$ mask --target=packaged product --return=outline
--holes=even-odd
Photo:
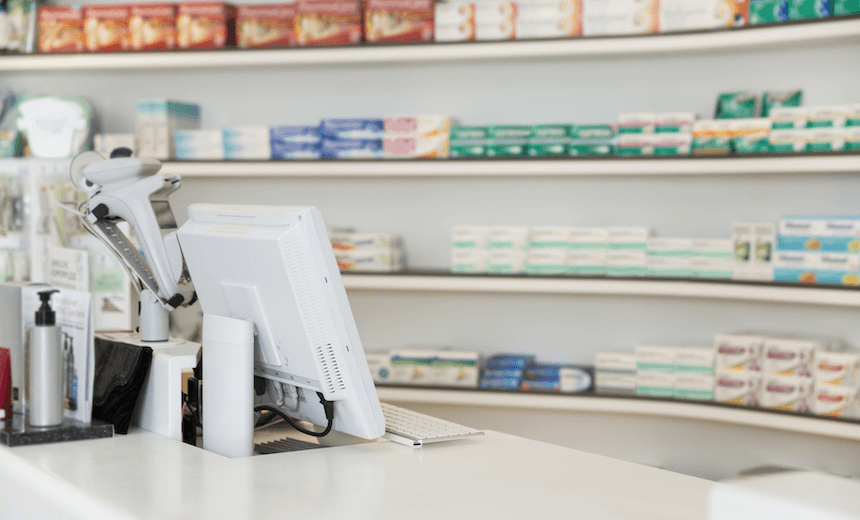
[[[794,375],[781,375],[764,373],[762,377],[762,383],[759,393],[759,403],[761,407],[786,411],[805,413],[810,412],[809,399],[813,393],[815,384],[814,378]]]
[[[730,92],[728,93],[719,93],[715,115],[716,119],[726,119],[749,118],[755,117],[758,98],[757,94],[750,92]]]
[[[361,139],[365,140],[380,139],[384,138],[384,121],[380,119],[326,119],[321,121],[320,128],[320,133],[323,138],[332,139]]]
[[[603,36],[656,33],[659,27],[659,0],[586,0],[583,9],[583,36]]]
[[[581,276],[594,276],[605,275],[607,270],[607,252],[604,248],[603,250],[568,250],[566,256],[567,274]]]
[[[833,0],[832,9],[832,14],[835,16],[842,16],[860,13],[860,0]]]
[[[486,260],[486,272],[493,274],[521,274],[526,273],[527,257],[527,253],[525,250],[505,249],[495,249],[487,251]]]
[[[384,133],[386,137],[430,137],[443,136],[447,141],[451,128],[451,118],[447,116],[397,116],[395,117],[385,117],[383,124]]]
[[[399,235],[390,233],[377,233],[339,232],[335,231],[330,234],[332,248],[336,251],[350,251],[360,249],[372,249],[376,250],[389,249],[402,249],[402,239]]]
[[[516,35],[517,3],[508,1],[491,0],[488,1],[476,3],[475,13],[476,31],[476,40],[499,40],[514,39]]]
[[[296,25],[297,45],[302,46],[333,45],[345,45],[359,43],[362,38],[362,16],[361,3],[357,0],[296,0]]]
[[[786,130],[801,129],[806,127],[809,116],[809,109],[804,107],[771,107],[768,112],[771,120],[772,129],[777,130]]]
[[[696,278],[709,278],[730,279],[733,274],[733,248],[731,239],[692,239],[691,266],[692,276]]]
[[[714,400],[715,375],[712,373],[675,373],[674,382],[674,392],[673,397],[677,399],[699,400],[710,401]]]
[[[392,373],[392,368],[391,361],[392,357],[390,352],[371,352],[365,351],[365,355],[374,383],[380,384],[391,383]]]
[[[236,9],[236,19],[237,45],[241,48],[270,47],[287,47],[296,45],[295,26],[295,4],[289,3],[281,3],[279,4],[246,4],[238,5]]]
[[[463,2],[438,2],[435,4],[434,37],[435,41],[441,42],[446,41],[469,41],[474,40],[476,36],[475,3]]]
[[[220,48],[235,45],[235,9],[233,5],[221,2],[180,2],[177,9],[177,44],[180,49],[188,49]]]
[[[638,372],[648,371],[667,372],[673,372],[676,360],[676,348],[664,346],[638,346],[635,348],[636,366]]]
[[[23,136],[18,130],[10,128],[0,128],[0,158],[10,158],[21,157],[23,154]]]
[[[449,142],[446,136],[434,136],[430,137],[386,137],[383,141],[383,147],[386,158],[447,158],[449,154]]]
[[[790,376],[812,377],[816,350],[824,350],[825,344],[818,341],[800,338],[782,337],[767,337],[764,342],[762,353],[762,372]]]
[[[432,363],[435,353],[430,350],[410,350],[405,349],[401,350],[396,350],[391,352],[391,375],[389,383],[408,385],[425,386],[434,384],[435,377],[433,372]]]
[[[565,273],[566,269],[566,250],[545,249],[528,250],[526,263],[527,263],[526,269],[528,274],[549,275],[560,275]]]
[[[776,108],[791,107],[800,107],[802,104],[802,97],[803,91],[799,89],[794,90],[776,91],[766,91],[762,97],[761,117],[765,118],[771,116],[771,112]]]
[[[320,126],[272,126],[269,131],[269,138],[272,143],[295,143],[318,144],[321,138]]]
[[[558,250],[566,250],[568,246],[570,234],[570,228],[554,226],[547,226],[545,227],[534,227],[529,230],[529,246],[531,249]]]
[[[638,371],[635,376],[636,386],[635,395],[651,397],[660,397],[669,398],[674,396],[675,374],[671,372]]]
[[[4,47],[3,43],[8,50],[14,52],[31,53],[37,50],[37,45],[41,38],[41,31],[37,31],[37,10],[42,9],[37,4],[36,0],[7,0],[6,5],[9,32],[7,41],[0,43],[0,50]],[[57,38],[54,34],[52,38]],[[62,34],[58,37],[62,39]]]
[[[568,151],[570,125],[533,125],[528,147],[528,155],[540,157],[551,156],[559,156],[566,155]]]
[[[529,247],[529,228],[524,226],[494,226],[489,228],[489,232],[487,244],[487,249],[524,250]]]
[[[737,27],[747,25],[749,6],[748,0],[660,0],[660,13],[659,24],[660,32],[667,32],[711,29],[723,27]]]
[[[450,156],[453,158],[462,158],[479,157],[487,155],[490,140],[489,142],[487,127],[471,127],[455,126],[451,128],[450,137]]]
[[[280,142],[274,141],[270,143],[272,159],[317,159],[321,158],[321,147],[320,142],[309,143],[307,142],[291,142],[293,141]]]
[[[747,406],[757,406],[759,403],[759,393],[762,383],[762,375],[758,372],[743,370],[732,370],[716,369],[715,374],[714,401],[723,403]]]
[[[482,249],[455,249],[452,250],[452,265],[451,270],[455,273],[482,273],[486,272],[487,255],[487,251]]]
[[[168,50],[176,47],[176,5],[168,3],[142,3],[130,5],[130,13],[129,26],[131,45],[132,50]]]
[[[595,370],[595,387],[597,392],[609,394],[634,394],[636,390],[636,373],[610,372]]]
[[[692,275],[691,252],[691,239],[653,237],[648,239],[647,252],[647,275],[652,276],[688,278]]]
[[[516,23],[516,38],[521,39],[552,38],[559,37],[574,37],[582,35],[582,0],[524,0],[517,3],[518,9]]]
[[[623,113],[618,115],[618,122],[616,127],[618,135],[629,134],[649,134],[654,132],[657,120],[657,113]]]
[[[845,126],[848,119],[852,117],[856,110],[855,107],[848,105],[836,105],[834,106],[820,106],[808,108],[807,128],[837,128]]]
[[[713,348],[705,347],[676,347],[674,355],[674,371],[681,373],[691,373],[712,374],[714,370],[715,358],[715,352]]]
[[[632,352],[600,352],[595,355],[595,369],[604,372],[613,372],[634,373],[637,369],[636,358],[636,354]]]
[[[449,350],[437,350],[431,364],[434,374],[434,384],[440,386],[453,387],[476,388],[479,382],[480,368],[480,354],[476,352]]]
[[[656,113],[654,121],[654,133],[684,134],[690,134],[697,118],[696,114],[691,112],[676,112],[671,113]]]
[[[489,145],[487,151],[487,155],[491,157],[510,157],[523,156],[527,154],[529,139],[531,135],[531,127],[527,126],[508,126],[501,125],[497,126],[490,126],[487,130],[489,141]]]
[[[809,401],[808,407],[813,414],[821,416],[838,417],[852,419],[860,419],[860,390],[856,387],[835,386],[826,384],[816,383]]]
[[[574,156],[607,155],[613,154],[615,150],[615,129],[610,125],[573,125],[570,130],[570,134],[571,140],[569,144],[568,151],[569,155]]]
[[[830,0],[789,0],[789,20],[799,20],[823,18],[831,16],[831,7]]]
[[[452,231],[452,245],[454,249],[485,249],[488,242],[490,228],[487,226],[476,226],[460,225],[454,227]]]
[[[399,248],[382,248],[378,249],[370,248],[359,248],[347,251],[335,250],[335,257],[340,271],[392,272],[404,269],[404,260],[402,252]]]
[[[813,376],[817,383],[831,385],[856,387],[860,386],[860,354],[853,352],[833,352],[820,350],[816,352],[813,372]]]
[[[757,372],[761,370],[761,358],[765,340],[764,336],[752,334],[716,334],[715,339],[715,354],[714,361],[717,369],[725,370],[746,371]]]
[[[82,9],[67,6],[51,6],[47,7],[40,7],[38,13],[39,31],[39,52],[45,53],[83,52],[85,48],[84,33],[84,19]]]
[[[750,24],[755,25],[784,22],[789,20],[789,0],[750,0]]]
[[[696,121],[693,126],[692,137],[692,153],[698,155],[723,155],[731,153],[731,148],[732,134],[730,122],[726,120],[705,120],[701,121]]]
[[[414,42],[432,41],[434,36],[434,0],[367,0],[365,7],[365,40],[372,43]]]
[[[321,158],[344,159],[367,159],[384,158],[383,139],[364,139],[354,138],[332,139],[323,136],[320,144]]]

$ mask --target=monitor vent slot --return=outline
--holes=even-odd
[[[306,329],[320,376],[320,382],[328,395],[333,395],[345,390],[343,379],[331,341],[327,333],[328,329],[324,318],[329,312],[320,292],[314,289],[314,280],[309,251],[300,233],[292,233],[280,246],[294,293],[294,297]],[[297,256],[294,252],[300,252]]]

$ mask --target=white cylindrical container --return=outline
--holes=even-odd
[[[63,360],[61,346],[61,334],[60,327],[56,326],[55,313],[50,307],[49,301],[52,293],[58,291],[41,291],[39,295],[43,304],[36,313],[36,321],[29,331],[29,407],[29,425],[36,427],[48,427],[61,425],[63,420]]]
[[[253,452],[254,414],[253,372],[254,354],[254,327],[250,321],[204,314],[202,343],[203,383],[202,416],[204,449],[232,458],[252,456]]]
[[[141,340],[147,342],[160,342],[168,340],[169,332],[169,314],[168,310],[164,308],[155,295],[149,289],[145,289],[140,292],[140,309],[139,330]]]

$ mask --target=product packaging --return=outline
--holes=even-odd
[[[6,46],[9,51],[21,53],[34,53],[37,49],[37,45],[41,40],[41,16],[36,13],[45,7],[38,7],[37,0],[7,0],[6,8],[9,27],[8,40]],[[72,23],[62,24],[72,30],[73,34],[68,35],[55,32],[50,33],[49,38],[59,42],[53,47],[64,47],[69,44],[62,42],[69,38],[74,41],[78,41],[78,31],[82,30],[82,18],[80,27]],[[73,22],[77,21],[70,18],[62,18],[66,22]],[[37,17],[39,21],[39,31],[37,31]],[[55,17],[54,22],[61,21]],[[79,41],[83,42],[82,34]],[[52,27],[53,32],[57,27]],[[55,9],[53,6],[47,9]],[[0,45],[0,50],[4,46]]]
[[[357,0],[297,0],[296,5],[296,28],[297,42],[299,46],[340,45],[346,45],[358,43],[362,38],[362,12],[361,3]]]
[[[85,47],[90,52],[106,51],[123,51],[131,49],[131,42],[129,28],[130,9],[127,5],[114,4],[116,5],[88,5],[83,7]]]
[[[18,130],[11,128],[0,128],[0,158],[12,158],[21,157],[23,154],[23,136]]]
[[[845,126],[847,120],[851,118],[856,110],[856,107],[845,105],[839,105],[835,106],[808,107],[807,128],[839,128]]]
[[[798,338],[767,337],[764,342],[762,356],[762,372],[790,376],[812,377],[816,350],[824,350],[825,346],[823,342]]]
[[[487,130],[488,137],[490,141],[487,151],[487,155],[491,157],[512,157],[523,156],[527,154],[529,141],[532,131],[530,126],[490,126]]]
[[[303,159],[321,159],[321,146],[319,142],[315,143],[289,142],[270,142],[271,152],[271,158],[277,160],[294,159],[298,160]]]
[[[552,250],[563,251],[568,248],[570,233],[570,228],[564,227],[532,227],[529,231],[529,247],[533,250]]]
[[[455,249],[452,250],[452,265],[451,270],[455,273],[459,273],[474,274],[486,272],[487,256],[487,251],[482,249]]]
[[[860,1],[856,0],[832,0],[832,14],[835,16],[842,16],[860,13]]]
[[[759,402],[759,394],[762,384],[762,373],[745,370],[731,370],[717,369],[715,373],[714,401],[724,403],[745,406],[758,406]]]
[[[657,113],[622,113],[618,115],[618,120],[616,128],[619,135],[632,134],[650,134],[654,132],[657,119]]]
[[[800,88],[795,90],[777,91],[769,91],[765,92],[762,99],[761,114],[762,118],[771,117],[773,110],[779,108],[793,108],[800,107],[802,103],[803,92]]]
[[[385,136],[384,129],[384,121],[380,119],[323,119],[320,125],[320,133],[323,138],[334,139],[353,139],[370,140],[381,139]]]
[[[633,395],[636,391],[636,373],[607,372],[596,370],[595,375],[595,387],[597,392],[603,394],[612,394]]]
[[[636,395],[641,396],[670,398],[674,396],[675,374],[670,372],[638,371],[635,376],[636,384]]]
[[[452,243],[454,249],[485,249],[488,243],[490,228],[486,226],[472,226],[463,225],[459,226],[455,226],[452,231]]]
[[[680,399],[710,401],[714,401],[715,375],[712,373],[676,373],[674,376],[674,391],[673,398]]]
[[[43,96],[23,96],[19,98],[16,107],[16,116],[15,125],[24,135],[32,156],[43,159],[64,159],[73,157],[82,151],[90,149],[93,114],[92,108],[88,101],[81,96],[60,94]]]
[[[331,139],[323,136],[320,147],[321,157],[327,159],[377,159],[385,157],[382,139],[349,139],[345,138],[341,139]]]
[[[715,353],[714,362],[717,369],[728,370],[758,372],[763,368],[761,359],[765,340],[765,336],[753,334],[716,334],[715,339]]]
[[[676,347],[652,346],[636,346],[635,351],[637,372],[653,371],[660,372],[673,372],[676,360]]]
[[[805,151],[808,135],[807,130],[773,130],[770,135],[770,148],[772,152],[779,153],[797,153]]]
[[[610,276],[644,276],[647,272],[647,241],[651,231],[646,228],[635,228],[616,227],[608,228],[607,237],[606,273]]]
[[[769,108],[768,113],[771,120],[772,129],[777,130],[788,130],[801,129],[806,127],[809,116],[809,109],[804,107],[784,106]]]
[[[835,386],[831,385],[816,383],[813,388],[813,391],[808,404],[809,409],[814,415],[833,417],[839,417],[849,419],[860,419],[860,390],[856,387]]]
[[[696,114],[691,112],[679,112],[675,113],[656,113],[654,121],[654,133],[680,134],[691,134],[693,126],[697,119]]]
[[[288,47],[296,45],[295,16],[295,3],[279,3],[277,4],[241,4],[236,7],[236,33],[238,47],[243,48],[274,47]]]
[[[530,242],[529,243],[530,232],[529,228],[525,226],[494,226],[489,228],[488,238],[486,247],[489,249],[514,250],[523,250],[528,249]]]
[[[830,385],[856,387],[860,387],[860,354],[853,352],[831,352],[823,350],[816,350],[813,371],[813,376],[817,383]]]
[[[39,53],[48,53],[83,52],[85,48],[84,33],[84,23],[83,10],[68,6],[48,6],[39,8],[38,12],[39,34]]]
[[[637,357],[635,352],[598,352],[595,356],[595,369],[601,372],[614,372],[634,374],[637,369]]]
[[[381,250],[386,249],[390,250],[403,248],[403,244],[402,239],[399,235],[391,233],[379,233],[335,232],[331,232],[330,237],[332,246],[335,251],[349,251],[363,249]]]
[[[615,152],[615,132],[611,125],[573,125],[570,132],[571,140],[569,146],[569,155],[574,156],[611,155]]]
[[[438,42],[463,41],[469,41],[474,40],[476,36],[475,3],[463,2],[437,2],[435,5],[435,32],[434,39]]]
[[[565,156],[568,152],[570,125],[533,125],[528,147],[528,155],[534,157]]]
[[[758,99],[757,94],[749,92],[731,92],[719,94],[715,115],[716,119],[725,119],[752,118],[756,116],[756,110]]]
[[[132,50],[169,50],[176,47],[176,5],[168,3],[143,3],[130,5],[129,29],[131,46]]]
[[[345,251],[339,250],[335,250],[335,256],[338,266],[341,271],[374,272],[392,272],[401,270],[405,268],[405,263],[401,248],[358,248]]]
[[[573,37],[582,36],[582,0],[522,0],[517,2],[516,39],[527,39]]]
[[[566,251],[563,249],[533,249],[528,251],[526,261],[528,274],[543,275],[561,275],[566,273]]]
[[[691,276],[695,278],[732,279],[734,265],[732,241],[728,239],[693,239],[691,243]]]
[[[715,360],[715,349],[707,347],[676,347],[674,350],[674,371],[680,373],[689,373],[712,374],[714,370]]]
[[[437,350],[431,362],[434,374],[434,384],[438,386],[466,388],[477,388],[479,383],[480,367],[480,356],[478,352],[447,350]]]
[[[730,120],[704,120],[702,121],[696,121],[693,126],[692,139],[692,153],[699,155],[726,155],[731,153],[732,149],[732,132]]]
[[[494,249],[486,251],[486,272],[492,274],[522,274],[527,272],[527,252],[524,250],[502,249]]]
[[[691,252],[692,241],[690,239],[676,238],[650,237],[647,244],[647,276],[688,278],[692,275]]]
[[[450,137],[450,156],[453,158],[469,158],[486,156],[488,151],[489,142],[487,127],[468,127],[456,126],[451,128]]]
[[[748,119],[738,119],[730,120],[731,144],[733,152],[740,154],[761,153],[770,152],[771,121],[767,118],[752,118]]]
[[[383,141],[383,149],[386,158],[419,158],[423,159],[438,158],[447,158],[449,155],[449,141],[447,136],[438,135],[430,137],[386,137]]]
[[[396,350],[391,352],[391,372],[390,383],[395,384],[419,386],[429,386],[434,384],[435,380],[432,365],[433,360],[435,356],[435,352],[431,350]]]
[[[507,40],[516,38],[517,3],[508,1],[490,0],[475,3],[476,40]]]
[[[789,0],[789,20],[800,20],[824,18],[831,16],[831,7],[830,0]]]
[[[583,36],[605,36],[654,33],[658,32],[659,24],[659,0],[585,0],[583,10]]]
[[[145,99],[137,101],[136,138],[139,155],[165,160],[173,159],[175,155],[175,132],[179,130],[196,130],[200,128],[201,114],[199,105],[163,99]]]
[[[451,129],[451,120],[450,116],[432,115],[425,116],[400,116],[386,117],[383,121],[383,132],[386,137],[442,137],[448,140]]]
[[[520,389],[524,391],[539,391],[573,393],[585,392],[592,389],[594,378],[592,369],[588,367],[536,364],[525,369],[521,383]]]
[[[784,22],[789,20],[789,0],[750,0],[750,24],[755,25]]]
[[[179,2],[177,10],[177,46],[182,49],[192,49],[221,48],[235,45],[235,9],[233,5],[221,2]]]
[[[700,30],[743,26],[747,24],[749,13],[749,5],[748,0],[660,0],[660,8],[659,26],[660,32],[667,32]]]
[[[380,43],[425,42],[433,41],[434,35],[434,16],[435,4],[434,0],[367,0],[365,6],[365,38],[368,43]]]
[[[814,388],[814,380],[810,377],[791,375],[781,375],[764,373],[762,377],[762,384],[759,394],[760,407],[802,413],[809,413],[809,399],[812,395]]]
[[[321,141],[320,128],[316,126],[277,126],[269,128],[269,136],[271,148],[272,159],[317,159],[321,157],[320,145]]]
[[[734,223],[732,229],[732,239],[734,246],[734,260],[733,279],[746,280],[756,280],[769,281],[773,279],[773,253],[776,242],[776,225],[772,223]]]
[[[567,274],[593,276],[606,274],[606,263],[608,230],[604,228],[569,228],[569,236],[567,258]]]

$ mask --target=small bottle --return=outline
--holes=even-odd
[[[56,324],[56,315],[50,305],[51,296],[56,290],[39,291],[41,305],[35,315],[35,323],[29,330],[29,389],[30,402],[29,425],[37,427],[61,426],[63,419],[63,360],[61,344],[61,330]]]

